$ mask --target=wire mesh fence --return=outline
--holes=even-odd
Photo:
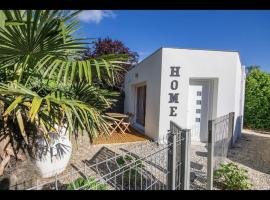
[[[172,176],[169,176],[173,179],[171,184],[173,189],[180,190],[188,190],[190,185],[190,158],[191,136],[191,131],[188,129],[183,129],[180,127],[175,123],[171,121],[170,124],[171,137],[169,137],[169,141],[173,143],[174,142],[176,143],[171,147],[176,147],[170,149],[174,152],[172,152],[170,158],[169,156],[168,162],[171,167]]]
[[[228,151],[230,142],[230,135],[231,137],[230,130],[230,114],[228,114],[214,120],[213,123],[213,134],[212,132],[213,138],[213,150],[214,152],[213,157],[214,155],[213,162],[213,167],[215,171],[219,166],[220,164],[224,162],[224,161],[227,156]]]
[[[220,164],[224,163],[224,162],[227,157],[228,151],[231,146],[233,138],[234,122],[234,114],[233,112],[226,115],[220,117],[213,120],[209,120],[208,127],[209,134],[208,135],[208,152],[207,173],[207,183],[208,181],[207,188],[212,190],[213,186],[213,172],[219,168]]]
[[[185,149],[189,148],[184,143],[186,136],[183,137],[183,131],[177,127],[179,129],[173,129],[165,136],[157,141],[145,142],[137,145],[133,148],[126,149],[122,148],[117,152],[105,146],[100,149],[91,159],[83,161],[83,166],[79,167],[74,167],[70,170],[49,179],[44,180],[40,180],[28,187],[27,190],[158,190],[185,189],[183,181],[187,181],[188,176],[184,178],[186,166],[184,166],[185,162],[181,157],[187,159],[185,156]],[[171,162],[172,158],[176,158],[174,162]]]

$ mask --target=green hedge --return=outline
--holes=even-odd
[[[253,68],[248,72],[246,80],[245,104],[244,122],[244,126],[247,128],[267,130],[270,130],[270,75],[267,73],[262,71],[258,68]]]

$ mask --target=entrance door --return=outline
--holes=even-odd
[[[189,91],[189,101],[190,105],[189,108],[189,118],[191,133],[191,139],[194,141],[200,141],[200,134],[201,124],[202,98],[202,85],[191,85]]]
[[[210,115],[211,110],[209,104],[210,89],[210,85],[208,81],[191,80],[189,88],[189,126],[191,130],[191,137],[192,141],[205,142],[207,141],[208,133],[208,119],[211,114]]]
[[[145,125],[145,114],[146,98],[146,85],[142,86],[137,87],[137,97],[136,114],[136,123],[137,123],[142,126],[144,127]]]

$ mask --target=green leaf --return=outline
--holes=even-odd
[[[81,82],[82,81],[82,77],[83,73],[82,65],[81,61],[78,61],[79,73],[79,77]]]
[[[86,61],[86,62],[88,70],[88,77],[89,79],[88,80],[89,84],[92,84],[92,72],[91,65],[89,60]]]
[[[66,63],[64,62],[63,61],[59,72],[58,74],[57,83],[58,85],[59,83],[62,78],[62,74],[64,67]]]
[[[27,145],[28,143],[28,141],[24,126],[23,118],[22,117],[21,112],[19,109],[16,113],[16,116],[20,131],[22,136],[23,136],[24,140],[26,143]]]
[[[23,96],[18,96],[10,105],[6,110],[3,115],[4,116],[6,116],[10,114],[10,112],[14,110],[18,105],[18,104],[22,102],[23,98]]]
[[[73,82],[74,76],[75,78],[76,66],[76,62],[73,62],[72,64],[71,77],[71,82]]]
[[[98,77],[99,80],[101,80],[100,67],[98,62],[94,59],[95,67],[96,65],[96,70]]]
[[[64,80],[64,84],[66,84],[68,79],[69,71],[70,66],[70,62],[67,62],[65,71]]]
[[[30,119],[33,123],[33,121],[38,112],[40,107],[43,100],[44,99],[38,96],[35,96],[33,99],[31,106],[30,113],[29,112]]]

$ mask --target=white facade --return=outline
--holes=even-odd
[[[235,112],[235,123],[234,140],[240,136],[242,123],[244,95],[245,73],[240,61],[239,52],[229,51],[203,50],[189,49],[161,48],[141,62],[127,73],[125,79],[125,112],[129,112],[134,114],[133,125],[138,128],[145,134],[154,139],[164,136],[168,132],[170,119],[183,128],[188,128],[193,130],[192,135],[192,140],[203,142],[207,141],[207,121],[227,114],[231,112]],[[143,110],[144,100],[137,99],[138,87],[146,84],[145,113],[145,121],[144,126],[136,123],[137,112]],[[142,107],[138,110],[138,106]],[[172,98],[170,103],[170,97]]]

